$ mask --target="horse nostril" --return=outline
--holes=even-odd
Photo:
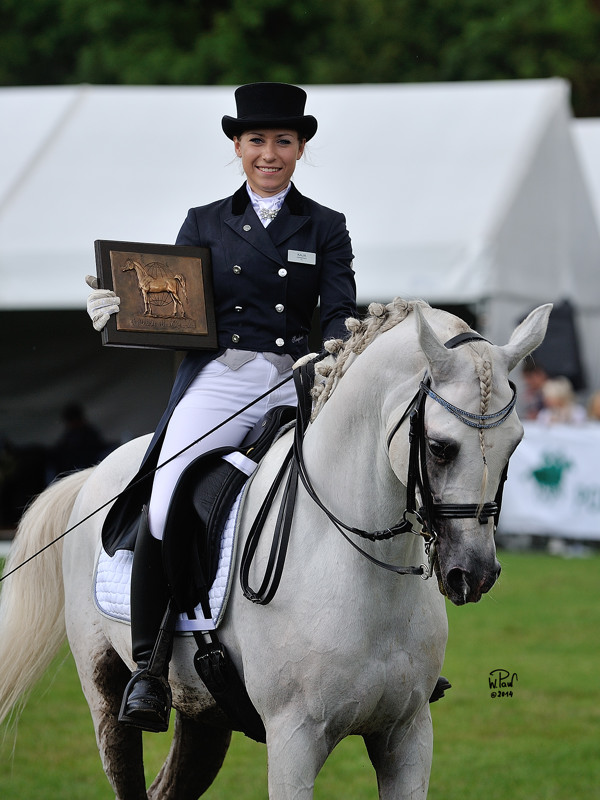
[[[463,603],[467,603],[467,599],[470,591],[470,588],[468,579],[469,573],[460,568],[454,568],[448,572],[446,581],[447,585],[452,591]]]

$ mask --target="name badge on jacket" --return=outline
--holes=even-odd
[[[316,253],[306,252],[304,251],[288,250],[288,261],[290,262],[306,264],[311,265],[316,265]]]

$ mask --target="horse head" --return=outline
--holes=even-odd
[[[510,456],[522,438],[523,429],[515,410],[516,390],[508,378],[510,371],[540,344],[545,335],[551,304],[538,307],[521,323],[505,346],[494,346],[459,321],[460,336],[446,341],[447,334],[457,320],[442,312],[415,304],[418,343],[425,358],[421,371],[422,382],[414,404],[415,429],[411,430],[412,444],[407,448],[406,440],[394,433],[389,439],[390,464],[395,473],[408,488],[411,484],[410,470],[417,471],[417,479],[411,478],[415,487],[417,515],[432,539],[432,562],[441,592],[457,605],[478,601],[495,583],[500,573],[500,565],[497,560],[494,536],[501,500],[501,490]],[[410,503],[410,487],[406,502]]]
[[[507,345],[495,346],[481,338],[470,339],[468,332],[462,336],[463,343],[455,347],[440,340],[417,305],[419,343],[427,361],[431,390],[424,405],[424,462],[433,508],[436,542],[433,563],[441,592],[457,605],[478,601],[495,583],[500,573],[500,565],[497,560],[494,536],[501,498],[501,490],[510,456],[522,438],[523,429],[515,410],[515,389],[508,379],[509,372],[543,341],[552,305],[548,304],[532,311],[513,333]]]

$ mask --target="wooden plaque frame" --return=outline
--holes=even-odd
[[[112,289],[120,299],[120,311],[111,316],[102,332],[102,344],[110,346],[186,350],[193,349],[214,350],[218,347],[213,295],[210,249],[197,247],[104,240],[95,240],[95,251],[99,288]]]

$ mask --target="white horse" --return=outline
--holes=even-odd
[[[500,568],[495,555],[493,503],[506,463],[523,434],[507,373],[542,341],[551,306],[542,306],[531,313],[502,348],[469,336],[465,322],[425,304],[397,301],[386,307],[373,304],[370,321],[349,323],[353,335],[336,359],[329,358],[315,384],[322,392],[303,444],[306,472],[327,514],[301,485],[299,490],[287,558],[279,589],[269,606],[247,602],[236,581],[219,635],[231,655],[266,729],[270,800],[311,800],[316,775],[337,743],[350,734],[363,736],[383,800],[426,797],[432,756],[432,725],[428,702],[442,667],[447,634],[444,594],[454,603],[475,602],[494,584]],[[48,488],[25,513],[6,568],[7,572],[80,520],[80,527],[4,581],[0,617],[0,715],[4,714],[43,671],[67,634],[94,722],[98,747],[105,771],[118,800],[195,800],[215,780],[230,742],[230,728],[191,666],[195,647],[190,636],[177,636],[170,675],[176,714],[173,743],[165,764],[147,793],[143,776],[141,732],[116,722],[121,695],[132,666],[129,626],[101,615],[93,602],[92,585],[103,517],[93,511],[116,495],[135,473],[148,441],[146,437],[122,446],[96,468],[69,476]],[[439,584],[413,574],[400,576],[368,560],[343,538],[330,516],[361,530],[384,530],[401,523],[406,506],[410,452],[405,412],[427,372],[432,384],[420,392],[424,408],[423,453],[437,537],[432,560]],[[409,532],[379,541],[360,540],[360,548],[378,561],[417,566],[427,561],[423,537]],[[241,535],[243,540],[290,442],[291,433],[278,440],[254,475],[242,514]],[[249,576],[260,581],[270,543],[268,535]],[[451,349],[443,344],[465,331],[467,340]],[[467,519],[455,509],[469,510]]]

